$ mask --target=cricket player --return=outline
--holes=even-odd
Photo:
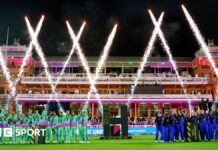
[[[2,117],[3,113],[3,109],[1,103],[0,105],[0,117]]]
[[[38,110],[36,110],[34,114],[33,112],[33,118],[31,123],[30,121],[30,128],[34,129],[32,130],[38,129],[40,129],[38,128],[42,126],[41,121],[41,116],[38,112]],[[33,135],[30,137],[28,138],[34,140],[34,142],[37,142],[38,140],[38,135]]]
[[[2,128],[9,128],[8,119],[8,115],[6,112],[2,118]],[[3,144],[7,144],[8,140],[8,138],[3,136],[2,137],[2,142]]]
[[[41,126],[45,127],[47,124],[47,119],[48,115],[47,115],[46,111],[42,111],[42,112],[41,116],[39,113],[39,121],[38,125]]]
[[[216,124],[216,120],[215,116],[216,118],[215,113],[214,111],[212,112],[210,112],[209,119],[209,126],[210,140],[213,140],[211,141],[215,140],[215,136]]]
[[[11,116],[8,122],[9,122],[9,126],[12,130],[12,137],[9,138],[10,142],[10,144],[14,143],[15,145],[15,122],[16,122],[13,118],[13,116]]]
[[[56,113],[57,112],[54,112],[52,118],[52,129],[53,143],[57,143],[57,142],[58,138],[57,140],[58,136],[58,121],[59,119]]]
[[[12,128],[12,132],[13,136],[10,141],[10,142],[15,144],[16,142],[16,113],[14,110],[11,115],[11,119],[10,117],[11,121],[10,126]]]
[[[24,120],[22,118],[22,114],[19,110],[18,113],[14,115],[15,125],[15,130],[17,130],[17,129],[21,131],[22,127],[22,123],[20,123]],[[21,143],[22,139],[22,137],[20,136],[15,136],[15,143]]]
[[[82,131],[83,139],[83,143],[90,143],[88,137],[88,121],[89,117],[87,113],[84,111],[82,111]]]
[[[65,143],[70,143],[71,139],[71,127],[70,129],[71,116],[69,110],[67,110],[65,115],[63,116],[64,120],[64,131],[65,139],[64,137]]]
[[[83,118],[81,112],[80,112],[78,116],[78,128],[80,140],[80,143],[83,143],[84,139],[83,141],[83,127],[82,126],[83,122]]]
[[[218,109],[215,116],[216,116],[216,141],[218,141]]]
[[[161,131],[162,117],[161,113],[159,112],[157,112],[155,120],[156,127],[156,131],[155,142],[158,142],[159,133],[162,134]]]
[[[201,114],[199,116],[199,123],[200,133],[201,141],[204,141],[205,139],[205,135],[207,139],[209,142],[210,138],[209,133],[208,123],[209,119],[207,118],[209,118],[207,114],[206,114],[204,110],[201,110]]]
[[[32,121],[33,125],[38,126],[40,121],[41,124],[40,119],[41,121],[41,116],[38,112],[38,110],[36,110],[36,111],[33,115],[33,120]]]
[[[77,126],[78,118],[76,114],[72,111],[71,114],[71,121],[70,122],[71,130],[72,142],[75,143],[76,143],[76,138]]]
[[[52,115],[51,117],[52,113],[50,113],[47,115],[45,114],[47,113],[43,114],[42,115],[42,120],[45,120],[46,122],[46,143],[50,143],[51,142],[52,132]]]
[[[163,134],[161,141],[162,142],[167,142],[168,141],[169,127],[169,118],[168,113],[165,113],[163,117],[162,129],[161,127],[162,131],[162,136]]]
[[[180,135],[182,143],[183,141],[184,143],[184,137],[185,139],[184,134],[184,128],[185,118],[183,112],[179,111],[177,116],[176,117],[176,131],[175,129],[176,133],[175,131],[175,138],[177,143],[179,139],[179,135]]]
[[[0,109],[0,130],[2,130],[3,126],[2,118],[3,118],[3,110],[2,109]],[[1,133],[1,135],[0,135],[0,144],[2,144],[2,136],[3,136],[3,133]],[[0,105],[1,106],[1,105]],[[1,108],[1,107],[0,108]]]
[[[28,115],[26,115],[25,117],[24,115],[22,126],[23,129],[27,131],[26,132],[23,136],[23,138],[22,142],[26,144],[29,144],[30,142],[30,138],[27,133],[28,129],[30,129],[30,120]]]
[[[65,142],[64,141],[64,123],[65,125],[63,114],[60,110],[59,112],[58,123],[58,141],[61,143]]]
[[[170,111],[169,118],[169,140],[170,142],[174,142],[175,132],[175,117],[173,116],[175,116],[172,111]]]

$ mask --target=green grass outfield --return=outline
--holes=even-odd
[[[218,142],[206,142],[186,143],[181,143],[183,142],[175,143],[155,143],[153,139],[154,139],[154,135],[145,135],[143,136],[133,136],[133,139],[127,140],[100,140],[100,137],[90,137],[90,144],[48,144],[28,145],[0,145],[0,150],[149,150],[200,150],[218,150]]]

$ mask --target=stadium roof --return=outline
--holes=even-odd
[[[130,61],[137,62],[142,60],[142,57],[130,57],[118,56],[114,57],[116,56],[111,56],[109,57],[108,57],[107,61]],[[174,60],[178,62],[190,62],[195,58],[191,57],[174,57]],[[170,59],[167,57],[149,57],[148,61],[152,61],[156,62],[159,61],[167,61]],[[65,61],[66,59],[66,57],[59,57],[61,56],[56,57],[52,56],[54,57],[46,57],[46,60],[49,61]],[[88,59],[86,60],[91,61],[96,61],[96,63],[99,59],[99,57],[94,56],[90,56],[86,58]],[[78,57],[75,56],[71,58],[71,61],[79,61]],[[36,59],[39,60],[38,56]]]
[[[24,57],[26,52],[24,51],[9,51],[5,52],[7,51],[2,51],[4,57],[5,56],[7,52],[7,56],[10,57]]]
[[[140,62],[142,59],[142,57],[134,57],[116,56],[109,56],[107,60],[108,61],[127,61]],[[7,56],[10,57],[24,57],[25,55],[25,51],[7,51]],[[66,56],[50,56],[45,58],[47,59],[45,60],[50,61],[64,61],[66,60]],[[173,57],[174,60],[178,62],[189,62],[193,61],[194,58],[192,57]],[[148,61],[154,61],[152,62],[163,61],[167,61],[169,60],[168,57],[149,57]],[[87,59],[89,61],[93,61],[97,62],[99,60],[99,56],[88,56]],[[71,61],[79,61],[78,57],[76,56],[75,56],[71,58]],[[38,62],[40,60],[38,56],[35,58]],[[2,51],[3,55],[5,55],[5,51]]]

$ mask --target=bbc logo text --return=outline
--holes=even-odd
[[[6,137],[21,136],[25,135],[32,136],[45,136],[45,133],[46,129],[30,129],[32,128],[28,129],[17,129],[13,130],[12,128],[0,128],[0,137]]]

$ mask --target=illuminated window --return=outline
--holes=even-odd
[[[164,104],[163,109],[164,114],[165,112],[169,112],[170,108],[170,104]]]
[[[148,110],[147,104],[140,104],[140,109],[139,116],[142,117],[147,117],[148,116],[148,112],[147,108]]]
[[[156,112],[158,109],[158,104],[152,104],[151,107],[151,117],[155,117]]]

